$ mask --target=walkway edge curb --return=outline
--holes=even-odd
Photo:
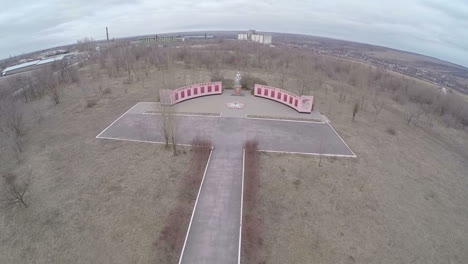
[[[240,219],[239,236],[238,263],[239,264],[241,263],[241,250],[242,232],[243,214],[243,204],[244,186],[244,182],[245,164],[245,147],[243,150],[243,157],[242,174],[241,193],[241,198],[240,215]]]
[[[100,138],[101,135],[114,124],[124,116],[128,113],[139,104],[141,103],[139,102],[138,102],[134,105],[120,116],[109,125],[96,136],[95,138]]]
[[[212,145],[210,153],[204,172],[203,176],[198,192],[194,206],[189,224],[184,242],[182,250],[180,254],[179,262],[177,263],[181,264],[182,262],[184,252],[185,248],[187,242],[191,227],[194,216],[198,202],[200,194],[202,189],[206,174],[210,161],[212,153],[214,149],[214,148]]]
[[[357,157],[357,156],[354,152],[344,140],[338,133],[330,123],[327,123],[332,129],[335,133],[342,141],[348,148],[352,153],[355,156],[353,157]]]
[[[246,116],[245,119],[254,120],[263,120],[270,121],[287,122],[303,123],[320,124],[326,124],[326,122],[321,121],[317,121],[309,120],[311,121],[302,120],[284,119],[265,118],[251,117],[250,117]]]

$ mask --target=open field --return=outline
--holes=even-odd
[[[18,155],[19,160],[12,154],[8,145],[2,145],[2,174],[9,171],[19,175],[31,175],[31,185],[26,197],[29,208],[13,207],[3,204],[0,208],[0,228],[1,232],[0,253],[0,263],[166,263],[154,245],[167,222],[169,214],[176,205],[180,183],[190,167],[191,148],[181,146],[178,156],[173,157],[171,150],[165,150],[163,146],[141,143],[103,140],[95,139],[96,135],[135,102],[153,92],[141,88],[124,86],[121,81],[117,84],[109,83],[112,93],[99,96],[96,106],[88,107],[85,94],[96,99],[97,92],[85,84],[80,88],[73,85],[64,88],[61,104],[54,106],[47,97],[24,105],[24,115],[26,130],[24,141],[25,150]],[[177,260],[180,252],[174,252]],[[187,225],[190,215],[184,221]],[[82,73],[86,77],[86,68]]]
[[[354,159],[323,158],[321,168],[319,164],[319,157],[315,157],[269,154],[261,154],[260,187],[258,202],[258,215],[263,219],[264,241],[263,256],[267,263],[465,263],[468,259],[465,248],[468,244],[468,208],[466,204],[468,183],[466,176],[468,155],[466,135],[454,133],[449,129],[442,128],[438,134],[428,133],[425,128],[409,126],[399,121],[402,113],[397,109],[383,112],[377,121],[373,121],[372,115],[365,113],[354,122],[340,117],[341,113],[346,111],[346,106],[337,105],[329,116],[358,157]],[[395,135],[388,133],[389,127],[395,131]]]
[[[364,43],[360,43],[328,38],[295,34],[273,33],[273,37],[276,42],[312,50],[317,53],[328,54],[342,58],[348,58],[357,61],[361,61],[413,77],[457,90],[463,93],[468,93],[467,79],[468,68],[432,57],[414,53],[402,51],[380,46],[376,46]]]

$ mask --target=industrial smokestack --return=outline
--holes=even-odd
[[[107,41],[109,41],[108,27],[106,27],[106,31]]]

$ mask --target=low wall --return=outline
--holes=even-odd
[[[161,98],[161,104],[168,104],[172,105],[191,99],[203,96],[219,94],[222,94],[223,92],[222,82],[210,82],[206,83],[194,84],[186,86],[173,90],[163,90],[160,92]]]
[[[273,100],[286,105],[292,108],[301,113],[310,113],[313,109],[313,96],[300,96],[282,89],[264,85],[255,84],[254,91],[254,95],[260,97],[266,98],[272,100]]]

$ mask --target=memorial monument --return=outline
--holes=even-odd
[[[241,76],[240,72],[237,72],[234,80],[234,94],[232,95],[240,96],[241,94]]]

